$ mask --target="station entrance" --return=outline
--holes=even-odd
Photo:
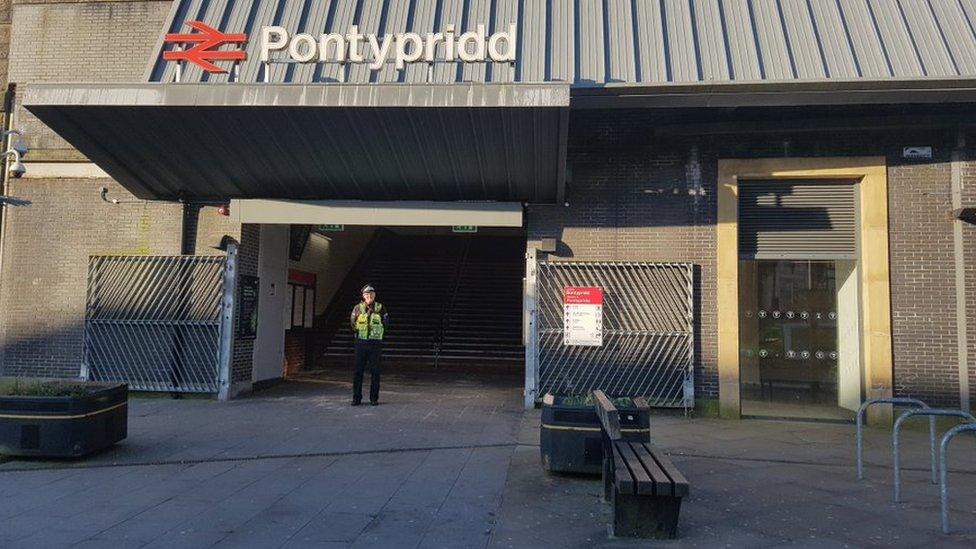
[[[297,378],[353,371],[354,335],[349,322],[350,311],[360,299],[360,289],[368,283],[377,289],[377,298],[390,314],[390,327],[384,339],[383,374],[434,374],[452,372],[481,376],[494,375],[520,385],[524,371],[523,323],[522,319],[525,236],[521,228],[445,227],[353,227],[292,225],[288,227],[289,251],[287,288],[284,298],[285,335],[283,377]]]

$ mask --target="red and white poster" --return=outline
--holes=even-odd
[[[585,346],[602,346],[603,342],[602,317],[603,301],[603,289],[596,287],[564,287],[564,345]]]

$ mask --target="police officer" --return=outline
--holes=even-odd
[[[353,308],[350,318],[350,322],[355,334],[355,356],[356,368],[354,377],[352,406],[357,406],[361,404],[362,398],[362,385],[365,369],[369,366],[371,376],[370,391],[370,404],[374,406],[378,404],[380,382],[380,372],[382,348],[382,342],[388,323],[388,317],[385,307],[375,301],[376,292],[372,286],[366,285],[361,289],[362,301]]]

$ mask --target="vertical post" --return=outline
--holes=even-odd
[[[944,534],[950,534],[948,499],[948,452],[949,444],[954,437],[960,433],[965,432],[971,432],[976,433],[976,424],[971,423],[956,426],[952,428],[943,435],[940,448],[940,492],[941,520],[942,530]]]
[[[88,358],[89,354],[90,320],[93,314],[92,298],[98,281],[99,266],[102,260],[93,256],[89,256],[86,302],[85,324],[84,331],[84,341],[81,367],[79,375],[82,380],[90,381],[90,367]]]
[[[940,480],[939,484],[940,488],[940,510],[942,531],[945,535],[950,533],[948,502],[948,475],[947,471],[948,455],[948,445],[956,431],[957,428],[952,429],[943,436],[940,449],[940,468],[939,470]]]
[[[937,473],[936,469],[937,465],[936,460],[936,416],[929,416],[930,453],[931,477],[932,484],[937,484]]]
[[[971,411],[969,376],[968,336],[966,294],[966,282],[962,220],[952,219],[953,229],[955,288],[955,300],[957,335],[958,374],[959,386],[960,409],[967,413]],[[960,128],[956,148],[952,151],[951,162],[951,194],[952,210],[962,208],[962,166],[965,143],[964,133]]]
[[[224,274],[218,364],[218,400],[223,401],[229,400],[232,380],[231,376],[234,330],[233,322],[234,318],[236,285],[237,258],[238,244],[229,242],[227,246]]]
[[[538,339],[537,312],[537,250],[533,244],[529,243],[526,250],[526,273],[524,287],[523,307],[525,356],[525,379],[524,402],[526,410],[534,408],[538,390],[538,354],[537,343]]]
[[[695,328],[694,305],[694,265],[686,264],[687,274],[687,316],[688,358],[689,362],[685,380],[683,386],[684,411],[687,417],[689,409],[693,409],[695,405],[694,378],[695,354],[695,343],[694,334]]]

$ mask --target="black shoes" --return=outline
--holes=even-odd
[[[370,401],[370,405],[372,406],[376,406],[380,403],[377,401]]]
[[[359,406],[361,405],[361,401],[359,400],[353,400],[351,403],[352,406]]]

